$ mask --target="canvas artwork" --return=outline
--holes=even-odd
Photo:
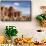
[[[0,21],[31,21],[31,1],[1,1],[0,4]]]

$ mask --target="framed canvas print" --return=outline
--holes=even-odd
[[[31,21],[31,1],[1,1],[0,4],[0,21]]]

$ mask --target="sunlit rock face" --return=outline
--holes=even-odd
[[[0,44],[3,44],[5,39],[5,37],[4,36],[0,36]]]

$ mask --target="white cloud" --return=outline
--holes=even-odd
[[[14,5],[19,6],[20,4],[16,2],[15,4],[14,2]]]
[[[9,7],[13,5],[5,4],[0,5],[2,6]]]

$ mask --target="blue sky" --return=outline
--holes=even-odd
[[[6,1],[8,2],[4,1],[0,3],[1,5],[9,7],[7,6],[13,6],[20,10],[21,12],[22,10],[22,14],[26,14],[24,15],[29,14],[30,14],[30,12],[31,2],[29,1]]]

